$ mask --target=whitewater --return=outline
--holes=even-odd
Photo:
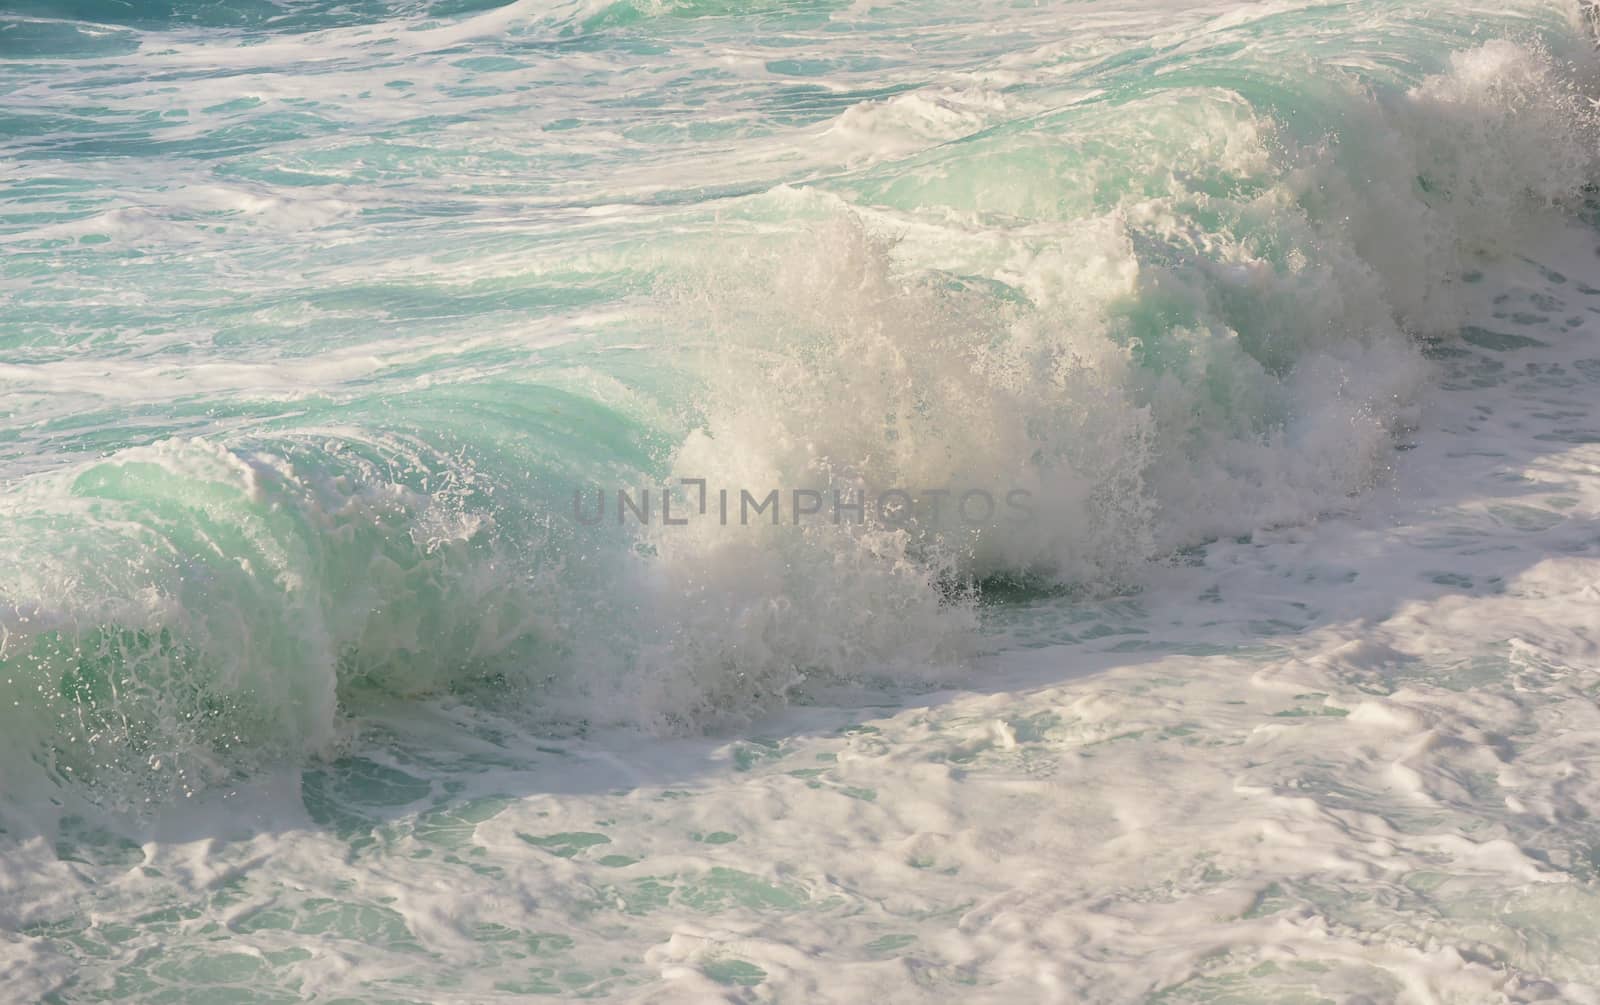
[[[0,1002],[461,1003],[598,998],[622,1002],[1600,1003],[1600,612],[1600,74],[1592,12],[1565,0],[1487,3],[843,0],[9,0],[0,6]]]

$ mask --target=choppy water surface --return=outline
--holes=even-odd
[[[278,2],[105,4],[28,0],[0,11],[0,969],[19,1001],[513,1001],[532,995],[647,1001],[1475,1002],[1600,1000],[1592,920],[1600,836],[1591,822],[1600,486],[1600,259],[1588,196],[1596,165],[1596,57],[1576,9],[1560,3],[1143,4]],[[689,478],[732,490],[1024,492],[1034,518],[976,524],[816,521],[574,521],[574,488],[644,490]]]

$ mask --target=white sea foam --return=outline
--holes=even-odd
[[[1591,800],[1595,475],[1594,234],[1581,224],[1596,148],[1593,60],[1571,9],[1534,0],[1489,7],[1165,5],[729,5],[697,1],[443,9],[227,8],[232,24],[202,28],[181,5],[114,28],[0,15],[0,159],[0,234],[0,750],[0,974],[18,998],[201,1000],[214,993],[460,1001],[599,993],[623,1000],[1596,1001]],[[1025,491],[1035,519],[983,524],[803,522],[671,526],[569,520],[572,489],[653,490],[687,477],[736,492]]]

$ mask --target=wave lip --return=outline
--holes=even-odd
[[[327,383],[259,421],[226,387],[204,387],[201,404],[238,419],[201,438],[163,438],[25,475],[0,498],[0,658],[17,761],[115,793],[190,790],[269,757],[332,750],[364,696],[473,691],[535,704],[550,714],[684,731],[756,715],[815,681],[872,676],[941,680],[977,645],[981,585],[998,580],[1128,589],[1168,555],[1212,538],[1317,518],[1386,477],[1396,430],[1412,424],[1430,371],[1414,336],[1453,331],[1472,262],[1517,248],[1532,220],[1581,207],[1598,149],[1586,64],[1565,63],[1534,42],[1453,40],[1416,70],[1295,72],[1211,53],[1138,50],[1062,72],[1074,99],[1055,105],[991,86],[931,87],[863,102],[811,130],[846,162],[841,172],[736,198],[617,214],[649,239],[649,252],[620,251],[591,236],[570,276],[630,276],[610,287],[613,327],[576,348],[533,347],[525,332],[488,333],[468,352],[320,371]],[[575,485],[649,490],[686,481],[870,500],[935,487],[1032,501],[1032,519],[949,524],[930,518],[631,525],[564,518]],[[501,302],[492,294],[423,299],[419,311]],[[326,217],[308,214],[305,227],[353,226],[355,197]],[[0,379],[49,383],[48,369],[15,366]]]

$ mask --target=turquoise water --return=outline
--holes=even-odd
[[[975,681],[975,658],[1158,633],[1142,600],[1235,541],[1356,511],[1428,434],[1431,394],[1505,385],[1497,355],[1584,337],[1588,322],[1556,257],[1535,261],[1528,294],[1509,277],[1544,235],[1584,218],[1596,151],[1594,47],[1574,7],[1544,0],[1497,5],[835,2],[26,2],[0,15],[0,781],[7,833],[51,851],[19,890],[67,862],[129,878],[103,922],[41,894],[0,915],[30,986],[61,1000],[492,1000],[472,974],[494,972],[496,995],[645,994],[671,968],[627,940],[602,953],[591,930],[532,932],[503,917],[448,936],[417,920],[436,908],[347,897],[360,883],[395,884],[400,855],[456,861],[488,889],[509,875],[472,837],[476,826],[545,799],[557,767],[514,774],[603,733],[630,765],[711,735],[742,772],[791,750],[760,725],[787,707],[860,709]],[[509,836],[550,859],[552,892],[572,862],[622,871],[560,913],[566,920],[679,905],[712,919],[744,909],[830,910],[808,884],[723,865],[701,875],[627,872],[643,858],[592,821],[553,821]],[[328,841],[246,895],[233,851],[215,877],[174,849],[208,831],[175,808],[196,800],[217,814],[251,785],[288,800],[241,842],[301,829]],[[1025,496],[1030,520],[800,520],[793,490],[881,499],[895,490]],[[690,481],[782,500],[778,523],[623,519],[614,496],[664,490],[693,511]],[[1271,659],[1314,615],[1272,604],[1230,612],[1249,639],[1190,637],[1105,651]],[[711,954],[697,970],[722,994],[807,994],[765,963]],[[875,805],[878,789],[833,774],[842,750],[806,748],[805,790]],[[325,940],[351,939],[401,960],[418,991],[388,988]],[[1047,721],[1006,719],[996,750],[1056,735]],[[750,844],[754,835],[687,819],[695,845]],[[919,987],[949,1001],[967,977],[947,959]],[[578,792],[624,787],[591,755]],[[319,853],[342,862],[338,888],[312,892]],[[1589,420],[1576,411],[1549,433],[1581,447]],[[592,527],[572,507],[596,490],[612,509]],[[888,955],[924,936],[885,930],[869,954]],[[1511,508],[1504,526],[1549,532],[1546,517]]]

